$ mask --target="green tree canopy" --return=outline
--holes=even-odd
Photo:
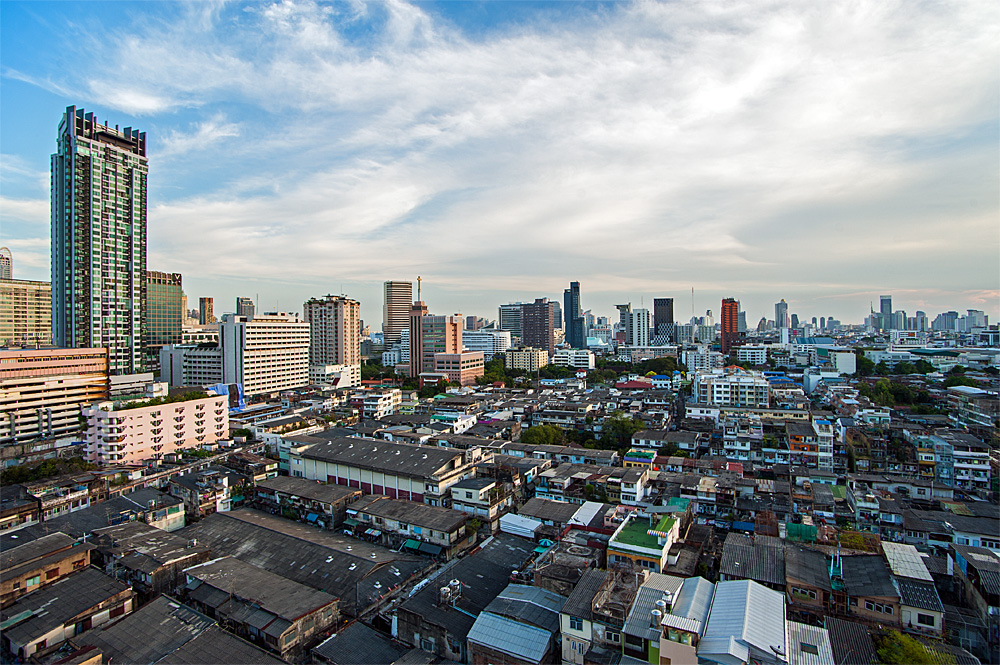
[[[556,426],[550,425],[537,425],[522,431],[520,441],[522,443],[533,445],[563,445],[565,442],[565,435],[562,429]]]
[[[642,421],[628,416],[622,412],[617,411],[603,421],[601,441],[605,444],[617,448],[624,448],[630,446],[632,435],[646,427]]]
[[[933,652],[913,637],[899,632],[892,631],[877,641],[876,653],[880,662],[886,665],[942,665],[946,663],[956,663],[954,657],[940,652]]]

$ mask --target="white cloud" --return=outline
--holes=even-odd
[[[166,130],[158,158],[226,145],[210,159],[229,174],[208,191],[151,202],[151,257],[224,282],[244,274],[310,284],[330,278],[379,282],[389,262],[395,275],[422,272],[456,294],[478,289],[551,292],[570,279],[588,275],[594,291],[611,285],[652,294],[705,288],[775,300],[794,287],[824,295],[835,289],[946,287],[948,293],[991,291],[1000,272],[996,146],[962,137],[996,126],[999,80],[994,26],[1000,13],[995,3],[922,4],[636,2],[471,37],[417,5],[401,2],[343,5],[289,0],[244,8],[212,6],[108,40],[112,50],[95,58],[88,89],[100,102],[128,112],[153,114],[165,128],[176,109],[196,107],[206,120]]]

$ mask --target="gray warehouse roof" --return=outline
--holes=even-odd
[[[290,440],[314,444],[302,453],[302,458],[346,465],[412,477],[423,478],[436,475],[440,472],[450,470],[453,460],[460,466],[464,463],[464,454],[460,451],[435,447],[391,442],[338,437],[328,441],[322,438],[322,432],[316,436],[302,437],[290,437]]]

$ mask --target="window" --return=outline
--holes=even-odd
[[[609,641],[617,644],[621,642],[621,637],[620,633],[611,631],[606,631],[606,637]]]
[[[125,607],[124,603],[111,609],[109,616],[112,618],[124,615],[125,613]]]
[[[917,623],[920,625],[933,627],[936,625],[935,616],[918,613],[917,616]]]
[[[802,588],[792,587],[791,592],[793,598],[804,599],[809,599],[814,600],[818,597],[814,590]]]
[[[36,575],[27,579],[25,585],[27,587],[40,584],[40,575]]]
[[[894,612],[892,606],[880,603],[876,603],[871,601],[865,601],[865,608],[869,611],[877,612],[892,615]]]
[[[57,568],[46,571],[46,580],[50,580],[59,577],[59,569]]]
[[[570,629],[579,631],[583,629],[583,623],[581,618],[570,616],[569,625],[570,623]]]
[[[434,649],[434,644],[433,640],[431,640],[424,638],[420,638],[420,648],[425,651],[433,653]]]
[[[814,655],[818,655],[818,649],[816,645],[809,644],[804,642],[800,644],[800,650],[804,653]]]

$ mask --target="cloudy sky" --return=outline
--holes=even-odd
[[[382,280],[423,278],[431,312],[495,316],[499,303],[545,296],[560,298],[569,280],[581,281],[583,306],[606,316],[619,301],[650,306],[653,296],[675,296],[678,320],[690,317],[692,287],[699,314],[730,295],[741,300],[751,322],[773,314],[773,303],[784,297],[801,317],[827,315],[858,323],[882,292],[907,312],[982,309],[996,322],[1000,300],[1000,2],[990,1],[845,3],[754,0],[722,2],[342,2],[6,2],[0,3],[0,243],[13,249],[16,278],[48,279],[48,169],[61,113],[71,103],[95,112],[102,121],[146,130],[149,144],[149,269],[183,273],[188,299],[214,295],[217,312],[233,310],[236,295],[259,296],[263,308],[299,311],[305,297],[340,292],[361,300],[363,319],[379,324]]]

